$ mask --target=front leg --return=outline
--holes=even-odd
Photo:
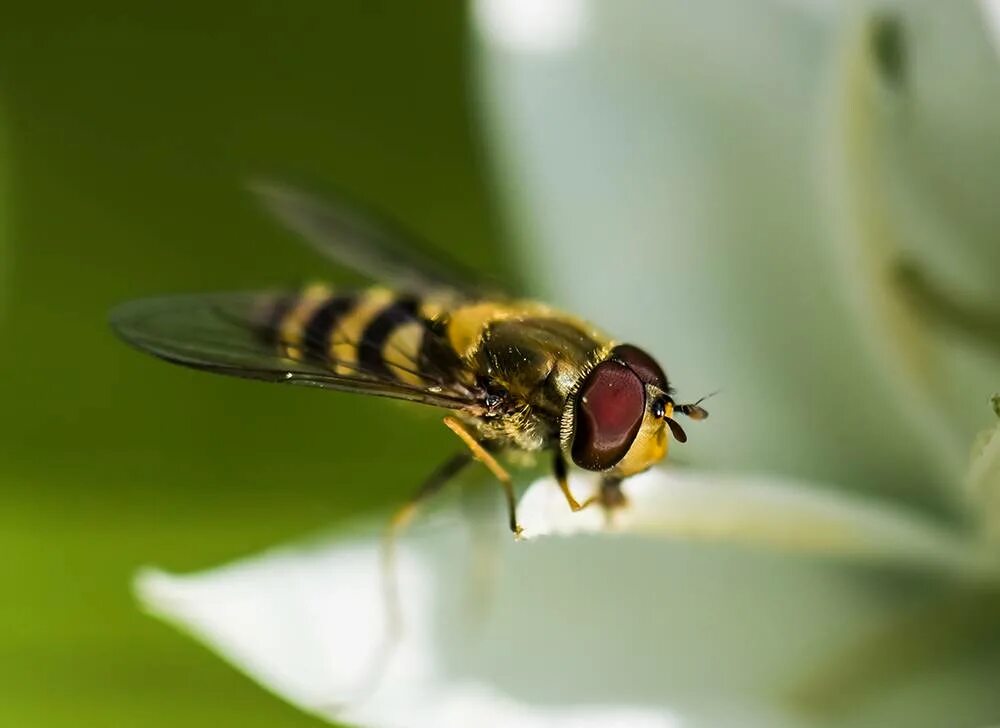
[[[557,483],[565,498],[570,508],[573,512],[577,512],[585,508],[597,499],[597,496],[591,496],[582,504],[577,501],[570,490],[566,463],[561,451],[556,447],[554,454],[553,470]]]
[[[509,518],[509,526],[515,537],[519,538],[523,530],[517,521],[516,512],[516,503],[511,476],[487,450],[468,431],[463,424],[453,417],[449,416],[444,418],[444,424],[456,434],[467,446],[475,459],[483,463],[494,475],[498,480],[505,493]]]
[[[590,496],[581,503],[576,500],[569,487],[566,462],[560,451],[556,450],[554,455],[553,472],[559,486],[570,508],[574,512],[580,511],[595,503],[600,503],[610,521],[612,511],[627,505],[627,499],[620,487],[623,479],[618,476],[605,474],[602,478],[598,492]]]
[[[612,475],[604,475],[602,478],[599,492],[591,498],[598,499],[609,518],[613,510],[624,507],[628,504],[628,499],[622,491],[621,486],[623,480],[621,477]]]
[[[605,473],[602,477],[598,492],[587,501],[588,504],[595,501],[600,503],[605,517],[605,527],[612,530],[614,524],[614,511],[628,506],[628,499],[620,488],[623,480],[620,476]]]

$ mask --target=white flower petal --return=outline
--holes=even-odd
[[[900,4],[890,17],[897,18],[899,42],[902,50],[903,87],[891,92],[885,88],[875,115],[877,143],[883,146],[878,158],[891,172],[883,181],[892,188],[888,199],[904,252],[923,260],[946,286],[993,304],[1000,304],[1000,294],[994,273],[1000,269],[1000,247],[995,243],[1000,216],[990,192],[1000,184],[1000,140],[995,130],[1000,123],[1000,59],[982,8],[971,2],[948,7],[934,0],[913,0]],[[969,412],[978,410],[978,403],[968,407]]]
[[[218,651],[261,682],[309,712],[328,713],[359,699],[367,688],[365,667],[376,664],[381,643],[369,632],[354,631],[356,624],[380,625],[385,621],[384,602],[377,588],[378,556],[367,544],[344,544],[335,549],[306,552],[299,549],[278,550],[258,559],[202,575],[178,578],[156,570],[143,571],[136,580],[140,599],[154,613],[180,625],[202,639],[210,640]],[[404,554],[401,567],[412,619],[427,617],[412,613],[426,603],[424,574],[419,573],[421,564]],[[408,681],[419,682],[429,669],[419,657],[427,652],[426,647],[410,643],[396,653],[392,668]],[[320,574],[336,575],[336,579],[316,578]]]
[[[935,454],[929,461],[940,482],[951,489],[961,480],[968,444],[981,425],[980,404],[995,382],[1000,340],[978,340],[953,321],[943,322],[916,303],[914,293],[898,282],[898,271],[903,263],[949,300],[948,310],[992,311],[1000,322],[1000,291],[995,280],[1000,260],[995,234],[1000,218],[988,192],[1000,185],[1000,144],[994,131],[1000,123],[1000,63],[985,34],[980,10],[972,3],[949,6],[920,0],[875,13],[863,14],[845,26],[828,105],[828,130],[822,148],[834,225],[833,255],[868,357],[905,413],[905,420],[922,441],[912,449]],[[891,71],[878,61],[879,38],[892,47]]]
[[[674,728],[680,724],[668,710],[608,705],[581,707],[528,706],[475,679],[442,686],[430,658],[436,652],[427,644],[430,598],[425,562],[405,552],[398,564],[407,625],[418,625],[394,650],[384,673],[380,672],[386,604],[379,577],[379,555],[374,541],[339,543],[326,548],[278,550],[256,559],[200,575],[179,577],[151,569],[140,573],[135,584],[139,597],[150,612],[185,629],[207,643],[257,681],[304,710],[325,718],[379,726],[458,728],[516,725],[525,728],[585,728],[603,726]]]
[[[370,530],[329,542],[282,549],[198,575],[177,577],[150,570],[138,579],[139,596],[150,611],[194,634],[260,683],[313,714],[358,725],[395,728],[523,726],[549,728],[605,725],[698,728],[811,726],[823,718],[805,713],[790,697],[805,684],[822,696],[825,685],[850,706],[852,698],[829,668],[849,648],[905,618],[912,605],[948,591],[950,581],[843,564],[722,544],[698,544],[634,535],[611,539],[580,535],[515,543],[505,534],[484,557],[454,514],[423,525],[407,537],[399,555],[406,632],[375,688],[369,678],[384,637],[384,605],[378,566],[378,537]],[[921,690],[919,701],[878,703],[892,725],[903,715],[915,718],[908,726],[941,726],[957,699],[970,706],[990,705],[991,687],[958,669],[951,680]],[[666,500],[682,505],[690,497],[669,486]],[[539,498],[534,488],[523,504],[538,524],[532,501]],[[633,498],[659,481],[649,477]],[[887,687],[910,685],[903,674]],[[885,589],[887,578],[907,587]]]
[[[629,504],[613,514],[609,525],[599,507],[573,514],[552,481],[541,479],[526,492],[518,507],[525,538],[591,532],[628,533],[679,539],[734,542],[823,555],[889,561],[925,568],[939,568],[973,577],[997,578],[1000,574],[1000,560],[962,533],[947,530],[924,518],[866,499],[849,496],[834,490],[823,490],[804,482],[771,477],[717,474],[685,470],[654,469],[623,483]],[[578,476],[570,483],[579,501],[596,491],[597,479]]]
[[[583,0],[548,0],[540,3],[535,0],[477,0],[471,4],[479,26],[488,40],[501,46],[529,52],[551,52],[568,48],[578,42],[585,30],[587,21],[586,8]]]
[[[990,37],[998,54],[1000,54],[1000,0],[981,0],[979,2],[987,28],[990,33]]]
[[[590,2],[586,3],[590,31],[578,45],[556,57],[525,53],[484,43],[479,52],[484,105],[500,177],[526,255],[553,299],[657,355],[685,398],[723,388],[711,404],[712,420],[699,426],[682,452],[697,462],[737,471],[755,469],[822,481],[926,495],[942,489],[940,455],[922,439],[924,423],[912,419],[876,362],[830,261],[823,181],[814,156],[821,101],[834,55],[839,10],[818,14],[806,3],[713,1],[702,3]]]

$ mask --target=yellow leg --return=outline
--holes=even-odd
[[[444,418],[444,424],[458,436],[467,446],[475,459],[484,464],[496,477],[504,491],[507,503],[510,530],[514,533],[515,537],[519,537],[523,530],[516,520],[516,504],[511,476],[497,461],[468,431],[457,419],[449,416]]]
[[[554,456],[554,474],[560,489],[570,507],[571,511],[576,512],[582,510],[597,500],[597,496],[591,496],[582,504],[577,501],[569,488],[566,464],[561,452],[557,449]]]

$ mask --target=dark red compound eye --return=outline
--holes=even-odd
[[[597,365],[586,378],[577,396],[575,418],[575,433],[571,454],[575,463],[585,469],[599,471],[613,467],[624,457],[640,429],[645,411],[645,386],[637,373],[627,366],[616,361],[606,361]]]
[[[667,378],[662,368],[649,354],[632,345],[620,345],[611,350],[611,359],[621,362],[635,372],[643,383],[654,385],[666,392],[670,390]]]

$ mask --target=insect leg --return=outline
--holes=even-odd
[[[442,464],[429,475],[409,500],[394,513],[390,522],[390,532],[397,534],[411,522],[422,502],[437,492],[452,478],[473,460],[472,453],[463,451],[454,455]]]
[[[473,458],[471,452],[463,451],[454,455],[442,464],[429,475],[405,505],[401,507],[393,514],[383,538],[381,552],[381,559],[383,586],[387,618],[387,641],[381,662],[386,658],[402,632],[402,619],[396,565],[396,544],[401,533],[413,519],[419,507],[425,500],[439,491],[466,466],[472,462]]]
[[[611,526],[613,511],[627,505],[628,501],[621,489],[622,478],[615,476],[604,476],[601,481],[600,488],[597,494],[588,499],[588,504],[592,501],[596,501],[600,503],[605,513],[607,523]]]
[[[566,462],[560,450],[556,449],[554,455],[553,471],[559,487],[572,511],[577,512],[585,508],[598,500],[599,495],[593,495],[588,498],[582,503],[578,502],[573,495],[569,487]]]
[[[519,537],[523,529],[517,522],[515,498],[511,476],[483,446],[468,431],[457,419],[449,416],[444,418],[444,424],[456,434],[467,446],[475,459],[483,463],[496,477],[504,491],[507,503],[510,530],[514,533],[515,537]]]

